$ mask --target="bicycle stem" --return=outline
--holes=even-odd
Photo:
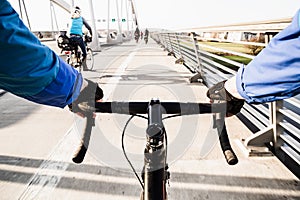
[[[148,126],[146,131],[147,139],[147,143],[144,152],[144,167],[142,175],[144,183],[144,200],[154,199],[157,200],[164,200],[166,197],[165,183],[169,177],[169,173],[167,172],[166,155],[166,150],[164,144],[164,139],[166,132],[162,120],[162,107],[159,100],[151,100],[148,107]]]

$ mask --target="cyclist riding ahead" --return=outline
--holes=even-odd
[[[144,38],[146,45],[148,42],[149,32],[147,28],[145,30]]]
[[[81,11],[79,7],[77,5],[73,10],[71,14],[72,23],[69,31],[70,33],[70,40],[73,42],[78,44],[82,52],[82,61],[83,71],[87,71],[88,69],[86,63],[86,55],[87,57],[86,45],[83,39],[83,30],[82,32],[83,25],[87,28],[90,34],[90,35],[92,39],[92,30],[88,23],[86,21],[81,15]]]
[[[140,31],[138,27],[137,27],[134,33],[134,36],[135,38],[137,44],[140,36]]]

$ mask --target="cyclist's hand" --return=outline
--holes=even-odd
[[[75,113],[77,113],[80,115],[85,115],[86,112],[92,111],[91,109],[95,108],[94,107],[95,102],[100,101],[103,97],[103,91],[98,85],[98,84],[91,81],[87,79],[85,79],[88,83],[88,85],[81,91],[79,96],[78,97],[75,101],[68,105],[70,110]]]
[[[211,102],[217,102],[226,101],[227,104],[226,105],[227,110],[226,111],[226,116],[229,117],[238,113],[239,113],[242,108],[244,104],[244,100],[236,98],[229,93],[225,88],[224,85],[226,81],[222,81],[209,88],[207,92],[207,97],[210,98]]]

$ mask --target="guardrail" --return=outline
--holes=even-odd
[[[100,32],[100,29],[98,32],[98,40],[100,44],[105,44],[109,45],[120,44],[120,43],[129,41],[132,39],[133,31],[131,31],[125,32],[121,34],[117,34],[119,33],[113,29],[109,30],[111,31],[109,35],[108,36],[106,32]],[[56,40],[57,36],[62,32],[60,31],[34,31],[33,34],[39,38],[42,42],[52,41]]]
[[[300,96],[289,99],[265,104],[255,105],[245,104],[241,112],[238,116],[242,121],[254,134],[245,140],[244,144],[248,151],[248,155],[270,153],[270,149],[296,176],[300,177]],[[190,78],[190,82],[202,82],[209,87],[222,80],[228,79],[235,74],[239,67],[244,64],[234,61],[204,50],[209,48],[217,51],[252,59],[253,55],[231,51],[225,49],[204,45],[197,41],[201,39],[195,33],[161,32],[151,33],[151,37],[167,51],[169,55],[173,55],[176,59],[175,63],[180,63],[187,67],[195,75]],[[242,42],[245,44],[254,44],[247,42]]]

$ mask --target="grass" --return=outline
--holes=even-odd
[[[237,62],[242,63],[246,65],[253,59],[238,56],[232,55],[227,55],[229,56],[224,56],[224,57]]]
[[[200,42],[198,43],[210,46],[224,49],[232,51],[236,51],[237,52],[249,54],[250,52],[250,51],[245,45],[241,44],[232,43],[218,42]],[[209,49],[208,51],[213,53],[217,52],[217,51]]]
[[[250,52],[249,48],[242,44],[231,43],[221,42],[209,42],[199,41],[200,44],[204,44],[205,45],[219,48],[223,49],[237,52],[242,53],[249,54]],[[231,60],[247,65],[252,59],[239,56],[226,53],[211,49],[207,48],[203,48],[203,50],[211,53],[219,55]],[[219,64],[224,64],[223,62]]]

